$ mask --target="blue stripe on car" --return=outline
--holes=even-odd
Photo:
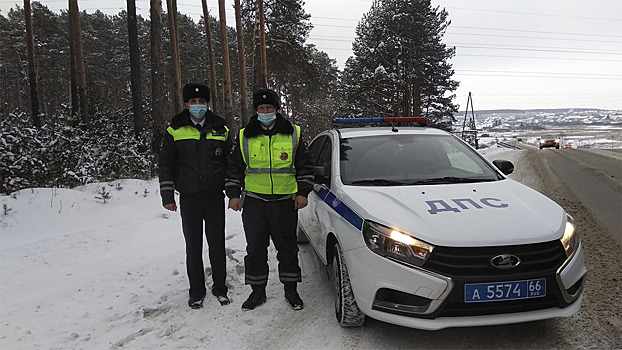
[[[340,200],[324,185],[320,185],[316,184],[313,190],[320,198],[323,201],[338,214],[360,231],[362,230],[363,226],[364,219],[357,214],[350,208]]]

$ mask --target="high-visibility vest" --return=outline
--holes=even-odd
[[[296,171],[294,166],[295,162],[295,156],[300,137],[300,127],[295,125],[294,132],[290,135],[278,133],[272,136],[264,135],[260,135],[250,138],[244,137],[244,129],[240,130],[239,139],[244,161],[247,165],[245,172],[245,189],[248,191],[261,194],[292,194],[297,193],[298,189],[295,175]]]
[[[184,140],[191,139],[200,140],[200,134],[199,130],[195,127],[189,125],[185,125],[177,129],[173,129],[170,125],[167,129],[167,132],[173,137],[174,141]],[[205,133],[205,138],[220,141],[226,141],[228,137],[229,130],[227,126],[225,126],[225,134],[219,134],[214,130]]]

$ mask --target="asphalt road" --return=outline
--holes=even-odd
[[[569,187],[585,206],[591,210],[617,241],[622,243],[622,154],[616,150],[550,149],[544,149],[539,152],[546,162],[559,177]]]

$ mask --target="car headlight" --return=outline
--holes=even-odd
[[[363,233],[367,246],[375,253],[385,257],[390,257],[403,262],[417,266],[421,266],[427,261],[433,250],[434,246],[419,240],[409,235],[394,229],[369,221],[365,221],[363,228]]]
[[[567,257],[570,257],[577,250],[580,243],[580,239],[579,235],[575,229],[575,224],[574,220],[570,215],[566,214],[567,219],[566,221],[564,233],[560,240],[566,252]]]

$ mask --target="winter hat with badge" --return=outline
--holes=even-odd
[[[263,88],[254,93],[253,98],[253,106],[256,111],[260,105],[266,104],[273,105],[277,110],[280,109],[280,99],[276,92],[269,89]]]
[[[197,98],[203,98],[206,102],[210,102],[210,90],[208,86],[203,84],[197,83],[189,83],[184,86],[182,91],[183,99],[184,103],[187,103],[190,99]]]

